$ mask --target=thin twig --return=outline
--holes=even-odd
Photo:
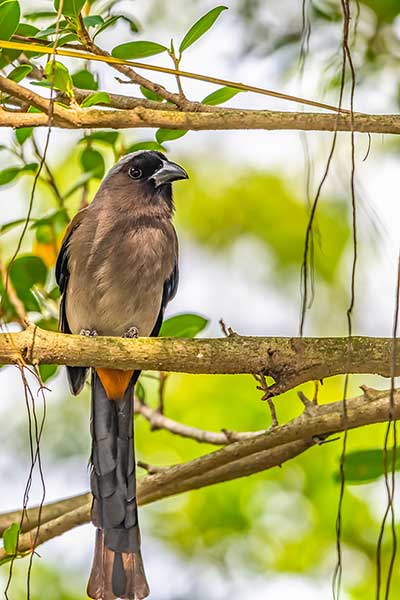
[[[142,403],[135,397],[135,413],[140,414],[149,422],[152,430],[164,429],[169,431],[170,433],[194,440],[201,443],[205,443],[217,445],[223,445],[250,438],[266,432],[268,430],[263,430],[252,432],[241,432],[226,430],[225,429],[220,432],[208,431],[195,427],[189,426],[172,419]]]

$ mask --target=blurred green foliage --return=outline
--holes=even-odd
[[[177,191],[177,198],[184,195],[184,199],[179,204],[178,221],[198,243],[205,245],[213,251],[223,252],[232,247],[239,239],[247,237],[261,243],[272,254],[277,274],[286,279],[289,273],[298,273],[301,266],[304,247],[304,238],[308,216],[304,206],[304,200],[296,195],[294,182],[290,185],[281,177],[271,174],[250,169],[242,173],[236,170],[236,177],[232,180],[228,180],[221,174],[230,172],[223,164],[209,168],[207,178],[213,179],[214,185],[202,185],[201,173],[192,175],[192,185],[187,189]],[[315,268],[319,276],[324,280],[332,283],[337,273],[338,266],[349,239],[347,209],[341,198],[333,200],[324,199],[318,212],[318,233],[317,237]]]

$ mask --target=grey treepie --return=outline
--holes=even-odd
[[[174,211],[171,182],[188,178],[186,171],[157,151],[138,151],[124,157],[108,172],[91,204],[77,213],[68,226],[56,264],[56,277],[61,293],[59,329],[65,333],[130,337],[158,335],[166,306],[176,293],[178,281],[178,243],[176,233],[171,221]],[[91,424],[92,446],[91,459],[92,521],[97,528],[94,558],[87,591],[91,598],[109,600],[120,598],[139,600],[148,596],[149,590],[142,562],[137,510],[133,422],[133,391],[140,371],[92,368],[91,407]],[[72,394],[78,394],[83,388],[89,369],[83,365],[79,367],[66,367]]]

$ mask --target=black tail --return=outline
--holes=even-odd
[[[93,496],[92,522],[98,529],[93,564],[87,591],[90,598],[109,600],[120,598],[132,600],[140,600],[147,597],[149,593],[140,550],[140,536],[137,511],[134,445],[133,432],[133,390],[138,374],[134,374],[122,400],[109,400],[98,376],[93,369],[92,374],[92,412],[91,431],[92,435],[91,476],[91,488]]]

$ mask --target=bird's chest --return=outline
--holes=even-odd
[[[100,335],[121,335],[132,326],[137,327],[140,335],[146,336],[150,334],[155,324],[160,310],[164,283],[172,271],[174,264],[174,258],[168,234],[161,228],[150,228],[121,232],[120,228],[113,228],[108,232],[97,232],[94,242],[87,246],[72,268],[67,299],[67,318],[73,331],[77,333],[81,329],[96,329]],[[71,251],[72,257],[77,255]]]

